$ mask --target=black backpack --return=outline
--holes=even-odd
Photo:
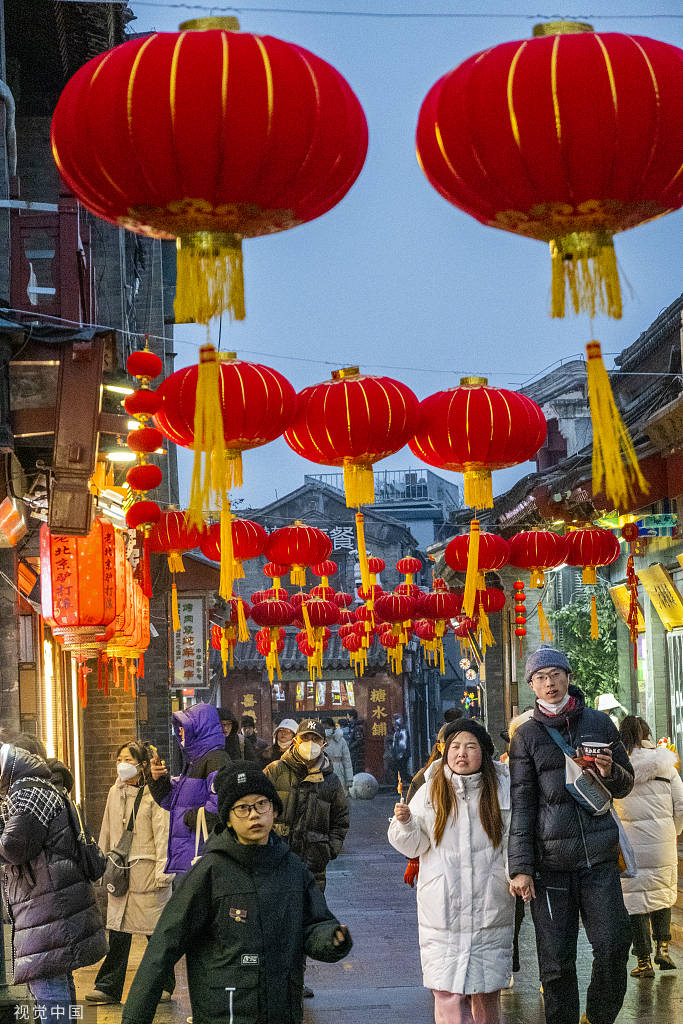
[[[15,784],[15,788],[47,788],[56,793],[65,804],[71,827],[75,839],[79,863],[86,879],[92,882],[98,881],[103,876],[107,863],[107,859],[89,830],[77,806],[70,798],[66,792],[47,780],[41,780],[21,781]]]

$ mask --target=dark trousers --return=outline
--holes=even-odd
[[[98,972],[95,982],[95,989],[104,993],[119,1002],[122,997],[130,950],[132,937],[131,933],[109,930],[109,951]],[[163,986],[164,990],[173,993],[175,986],[175,975],[172,967],[170,974]]]
[[[634,954],[638,957],[645,958],[651,954],[651,945],[650,932],[656,942],[669,942],[671,938],[671,908],[665,908],[649,913],[630,915],[631,928]]]
[[[615,864],[608,863],[571,872],[539,872],[534,881],[536,896],[530,905],[535,928],[540,977],[543,985],[546,1024],[579,1024],[580,1010],[576,963],[579,922],[580,916],[593,952],[593,964],[586,1002],[586,1015],[591,1024],[613,1024],[622,1006],[627,984],[627,966],[631,941],[629,917],[624,906],[621,885]]]

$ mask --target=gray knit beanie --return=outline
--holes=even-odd
[[[525,671],[525,679],[529,683],[534,673],[543,669],[554,667],[564,669],[567,673],[571,673],[571,667],[567,656],[562,652],[550,647],[541,647],[527,657]]]

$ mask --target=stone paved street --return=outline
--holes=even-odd
[[[386,843],[386,831],[395,795],[383,792],[372,802],[352,802],[352,825],[344,852],[328,872],[327,899],[336,915],[351,928],[355,946],[347,959],[336,965],[310,964],[306,980],[315,992],[315,999],[306,1002],[305,1024],[429,1024],[433,1021],[431,995],[421,987],[414,892],[402,882],[405,860]],[[619,1018],[620,1024],[672,1024],[683,1020],[683,948],[672,948],[682,970],[665,975],[658,972],[654,980],[637,982],[630,978],[626,1002]],[[522,971],[516,975],[514,987],[503,994],[504,1024],[543,1024],[542,998],[539,993],[533,930],[530,919],[524,922],[522,934]],[[182,1024],[190,1011],[182,963],[179,967],[177,997],[169,1004],[161,1005],[155,1019],[158,1024]],[[581,932],[580,945],[580,970],[583,993],[589,978],[591,953]],[[121,1014],[120,1006],[99,1009],[96,1024],[118,1024]],[[96,969],[78,971],[77,986],[80,997],[91,988]],[[135,940],[133,950],[137,960],[144,950],[144,940]]]

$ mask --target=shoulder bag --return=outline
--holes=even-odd
[[[134,804],[127,826],[115,847],[106,854],[107,861],[102,880],[104,886],[109,894],[115,897],[119,897],[125,895],[129,888],[130,866],[128,859],[134,834],[135,822],[144,791],[143,785],[136,796]]]
[[[200,860],[202,855],[199,852],[200,840],[202,837],[205,844],[208,838],[208,830],[206,820],[205,806],[201,806],[197,812],[197,819],[195,831],[195,855],[191,862],[192,867]]]
[[[565,787],[576,803],[592,816],[601,816],[610,812],[612,799],[611,794],[601,781],[596,773],[589,769],[582,769],[575,761],[576,752],[564,739],[559,731],[553,727],[544,726],[551,738],[565,755]]]

